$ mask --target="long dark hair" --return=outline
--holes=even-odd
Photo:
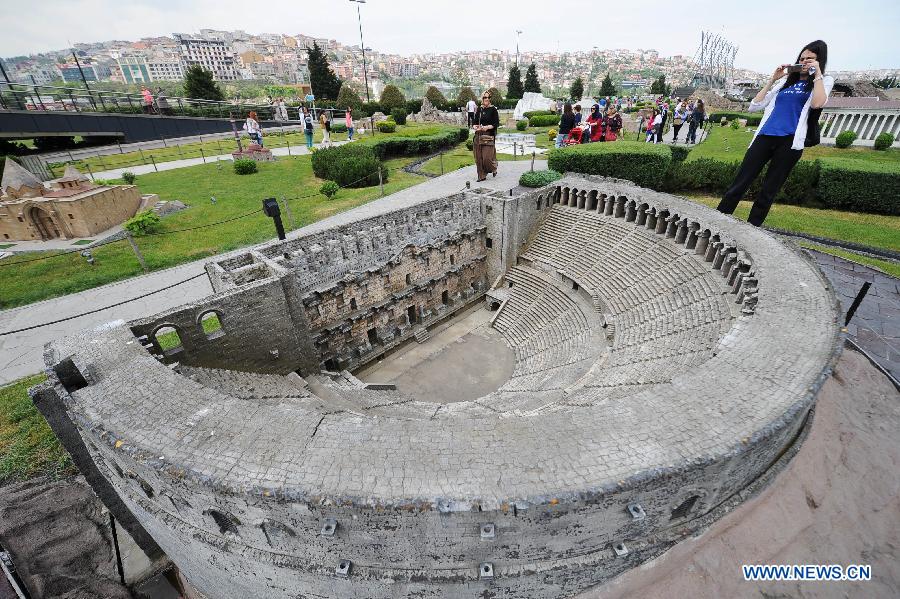
[[[564,105],[563,113],[564,115],[568,115],[573,113],[571,103],[566,102]]]
[[[807,50],[815,54],[820,66],[821,72],[815,75],[824,75],[826,69],[827,57],[827,43],[821,40],[816,40],[804,46],[798,54],[795,64],[800,63],[800,58],[803,52]],[[788,88],[800,81],[801,73],[790,73],[787,77],[782,89]],[[814,84],[814,77],[808,77],[806,84],[807,91],[811,91]]]

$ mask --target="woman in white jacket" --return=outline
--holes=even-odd
[[[760,189],[751,209],[748,222],[756,226],[762,225],[778,192],[802,154],[803,148],[818,143],[818,129],[809,130],[809,123],[816,129],[819,111],[826,103],[834,82],[832,77],[824,75],[827,58],[827,44],[823,41],[817,40],[805,46],[796,60],[797,67],[787,64],[777,66],[768,84],[751,100],[750,112],[764,110],[763,116],[732,185],[725,193],[717,208],[721,212],[731,215],[748,188],[768,163],[768,168]]]

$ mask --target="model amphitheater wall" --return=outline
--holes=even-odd
[[[764,480],[797,440],[840,346],[834,297],[818,270],[799,251],[771,235],[695,204],[616,180],[568,176],[550,187],[515,196],[475,190],[445,198],[374,208],[309,227],[296,237],[218,259],[206,267],[215,293],[200,301],[131,323],[115,322],[47,345],[48,381],[32,395],[106,503],[147,547],[157,543],[197,589],[209,597],[567,597],[642,563],[719,517]],[[436,403],[388,385],[365,385],[347,372],[388,352],[426,327],[484,298],[496,311],[491,322],[515,353],[515,371],[497,390],[474,401]],[[213,312],[222,326],[211,333],[202,322]],[[160,332],[176,330],[176,346],[162,344]]]

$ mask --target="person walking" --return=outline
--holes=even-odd
[[[749,214],[748,222],[756,227],[762,225],[778,192],[802,154],[803,148],[819,144],[818,118],[834,85],[833,77],[824,75],[827,59],[827,44],[821,40],[816,40],[803,47],[794,64],[783,64],[776,67],[769,81],[752,100],[749,108],[751,112],[764,110],[764,114],[732,184],[725,193],[717,208],[721,213],[732,214],[748,188],[768,163],[768,168]]]
[[[679,132],[687,118],[688,115],[686,106],[684,102],[680,102],[674,111],[673,120],[673,143],[677,143]]]
[[[496,178],[497,170],[497,165],[495,141],[496,132],[499,127],[499,114],[497,108],[491,105],[490,95],[486,90],[482,95],[482,105],[476,110],[474,129],[475,133],[473,146],[478,182],[485,181],[487,173],[492,173]]]
[[[171,109],[167,99],[161,87],[158,87],[156,91],[156,105],[158,113],[162,115],[171,115]]]
[[[661,111],[657,109],[653,109],[652,114],[648,116],[647,120],[646,137],[646,143],[650,143],[655,142],[656,137],[662,121]]]
[[[347,128],[348,136],[348,141],[353,141],[354,127],[354,121],[352,115],[352,107],[348,107],[345,113],[345,123]]]
[[[248,134],[250,138],[254,140],[261,147],[263,147],[263,137],[262,130],[258,121],[257,114],[255,111],[251,111],[245,121],[243,128]]]
[[[567,102],[563,105],[563,113],[560,119],[559,130],[556,138],[555,147],[557,148],[561,148],[566,137],[576,125],[575,117],[571,103]]]
[[[655,143],[662,143],[662,139],[663,133],[668,116],[668,109],[669,107],[667,103],[663,103],[661,109],[659,126],[656,129],[656,139]]]
[[[310,150],[313,148],[313,119],[308,107],[302,107],[301,118],[303,122],[307,149]]]
[[[154,100],[151,92],[146,86],[142,86],[141,90],[142,100],[142,109],[145,114],[152,114],[153,110]]]
[[[475,120],[475,114],[477,110],[477,104],[474,100],[470,98],[466,104],[467,119],[468,127],[470,128],[474,126]]]
[[[702,99],[698,99],[692,109],[688,117],[688,134],[687,132],[685,143],[696,144],[696,132],[698,127],[702,127],[706,117],[704,104]]]

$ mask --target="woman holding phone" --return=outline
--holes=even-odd
[[[764,110],[763,116],[732,185],[725,193],[717,208],[721,212],[731,215],[751,184],[768,163],[768,169],[749,215],[748,222],[756,226],[762,225],[778,192],[802,154],[803,148],[818,144],[818,117],[835,83],[832,77],[824,75],[827,58],[827,44],[823,41],[817,40],[804,46],[794,65],[782,64],[775,69],[769,81],[752,100],[749,108],[751,112]]]

